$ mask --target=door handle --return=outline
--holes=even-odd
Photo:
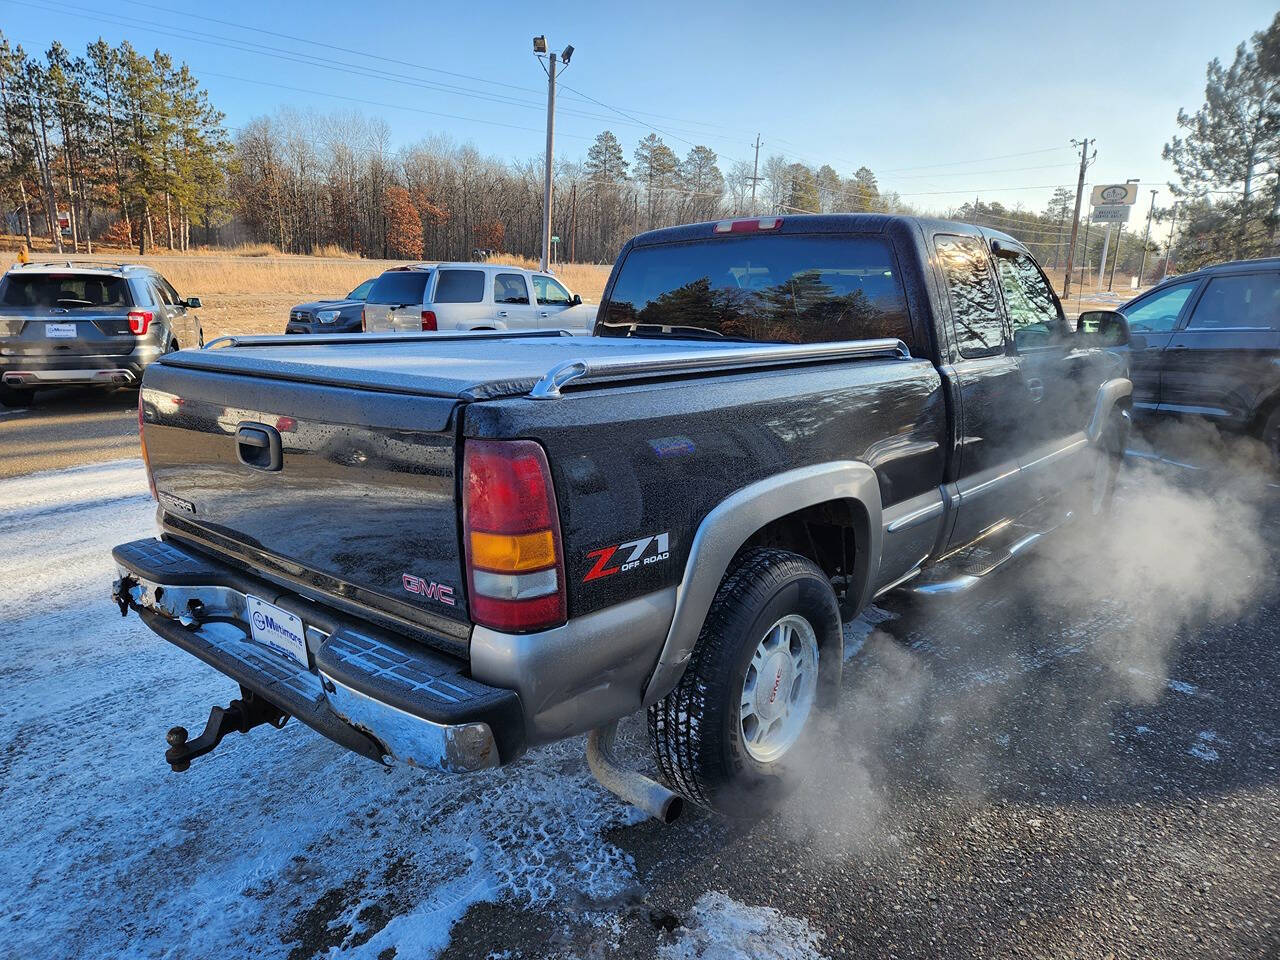
[[[551,315],[549,311],[539,311],[539,316],[545,318]]]
[[[508,311],[504,310],[497,311],[497,316],[501,318],[506,318],[508,315]]]
[[[1029,394],[1034,402],[1039,402],[1043,397],[1045,390],[1043,381],[1037,378],[1028,379],[1026,384]]]

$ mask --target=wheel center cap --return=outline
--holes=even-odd
[[[761,673],[762,682],[758,687],[756,708],[759,715],[766,720],[772,720],[786,711],[788,705],[793,674],[793,667],[789,657],[781,653],[776,653],[767,660]]]

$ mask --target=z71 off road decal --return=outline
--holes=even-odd
[[[586,556],[594,562],[591,568],[583,578],[583,583],[619,573],[624,573],[654,563],[667,560],[669,556],[669,533],[664,532],[589,551]]]

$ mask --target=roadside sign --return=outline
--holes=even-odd
[[[551,238],[551,242],[555,243],[559,243],[561,238],[557,235],[553,235]]]
[[[1123,204],[1106,204],[1093,207],[1092,220],[1096,223],[1126,223],[1129,218],[1131,207]]]
[[[1103,205],[1135,204],[1137,197],[1138,183],[1126,183],[1124,184],[1108,184],[1098,185],[1093,188],[1091,196],[1091,204],[1096,207]]]

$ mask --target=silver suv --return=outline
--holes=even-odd
[[[367,332],[565,329],[584,335],[592,331],[597,307],[585,304],[552,275],[500,264],[463,262],[459,263],[423,263],[388,269],[373,284],[363,309],[362,326]]]
[[[138,387],[144,367],[164,352],[203,345],[203,333],[195,310],[202,306],[198,298],[182,298],[157,271],[142,265],[58,261],[13,265],[0,280],[0,400],[7,407],[29,404],[36,388],[75,385],[110,387]]]

